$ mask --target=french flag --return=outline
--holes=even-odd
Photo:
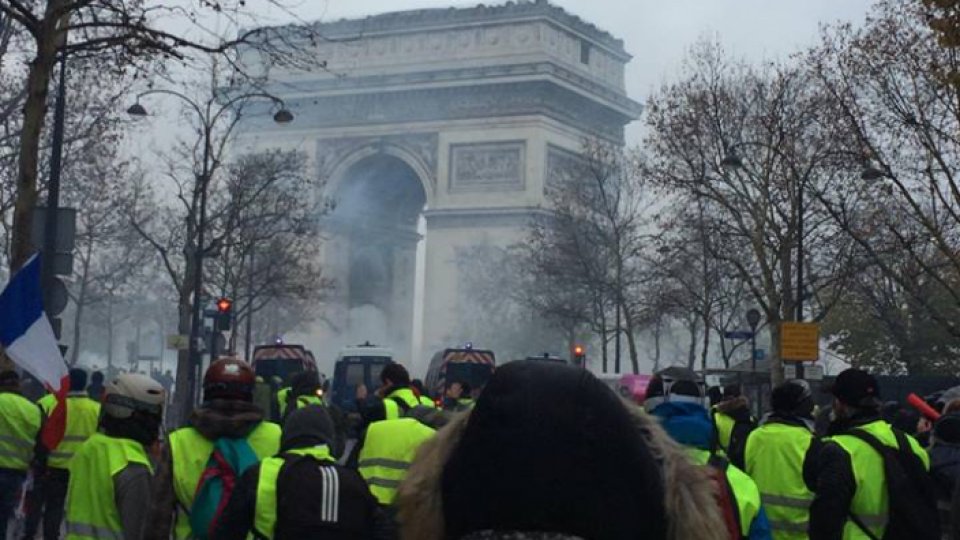
[[[69,373],[50,323],[43,309],[41,286],[40,255],[36,253],[13,277],[0,295],[0,342],[7,356],[16,364],[40,381],[48,391],[56,395],[57,404],[46,423],[40,439],[49,450],[55,448],[63,438],[66,425],[66,397],[69,390]]]

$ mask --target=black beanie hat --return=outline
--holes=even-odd
[[[632,414],[610,388],[581,368],[538,361],[517,361],[498,368],[478,400],[456,449],[445,464],[441,481],[446,538],[459,538],[477,531],[533,531],[572,535],[596,540],[643,539],[665,539],[668,526],[664,501],[664,486],[659,467]]]
[[[335,444],[335,429],[332,421],[326,410],[318,405],[310,405],[290,412],[283,424],[281,440],[281,451],[286,451],[295,448],[302,448],[326,444],[331,446]]]

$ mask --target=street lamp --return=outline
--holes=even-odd
[[[177,392],[178,396],[178,411],[184,419],[198,390],[197,383],[201,375],[202,360],[200,356],[199,343],[202,323],[201,318],[201,303],[205,241],[207,194],[212,171],[211,162],[212,136],[218,121],[238,103],[257,98],[270,100],[279,107],[272,119],[279,124],[285,124],[293,121],[294,117],[280,98],[263,92],[252,92],[239,95],[223,102],[215,97],[202,106],[187,96],[179,92],[165,89],[156,89],[143,92],[136,96],[136,101],[126,110],[129,115],[143,118],[149,113],[139,100],[147,95],[164,94],[175,97],[191,107],[196,112],[203,129],[203,154],[201,170],[196,176],[199,201],[194,259],[194,268],[191,313],[191,323],[188,355],[191,368],[187,373],[187,388]],[[214,103],[220,106],[214,110]]]

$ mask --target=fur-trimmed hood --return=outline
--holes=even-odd
[[[726,414],[732,417],[736,417],[736,415],[746,414],[749,418],[749,402],[746,396],[738,396],[731,399],[719,402],[713,408],[718,412]]]
[[[621,405],[629,411],[629,416],[653,458],[660,473],[664,493],[643,493],[646,498],[662,502],[665,513],[667,539],[672,540],[718,540],[726,537],[726,528],[714,495],[714,485],[706,470],[692,463],[686,451],[666,434],[657,421],[632,404],[624,401]],[[422,446],[398,492],[399,520],[402,540],[445,540],[450,536],[444,521],[444,473],[446,465],[456,451],[473,415],[478,414],[476,410],[455,418],[432,439]],[[499,530],[467,534],[464,538],[541,538],[564,538],[568,531],[541,533],[519,532]],[[645,538],[647,532],[640,516],[643,510],[638,508],[638,513],[624,518],[636,520],[636,538]],[[557,490],[572,489],[563,484],[567,480],[564,470],[557,470],[555,484]],[[489,482],[504,485],[504,490],[510,489],[506,478],[489,478]],[[567,496],[575,500],[582,494],[571,492]],[[605,480],[597,478],[597,483],[602,484]],[[498,441],[509,445],[511,441]],[[525,479],[513,479],[521,483]]]

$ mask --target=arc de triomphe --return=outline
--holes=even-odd
[[[456,258],[460,250],[480,244],[505,246],[520,239],[533,211],[545,205],[545,190],[558,169],[575,157],[586,140],[597,138],[622,144],[624,125],[638,116],[641,107],[625,95],[624,66],[631,59],[618,39],[558,7],[540,0],[500,5],[398,12],[316,25],[325,40],[316,46],[316,56],[326,60],[328,69],[308,74],[271,69],[267,90],[283,99],[296,116],[295,122],[282,128],[262,123],[244,133],[242,144],[302,149],[316,173],[326,178],[327,195],[337,201],[337,209],[327,217],[323,269],[338,284],[326,307],[326,322],[300,337],[324,358],[340,346],[368,340],[391,347],[421,375],[432,352],[471,338],[456,333],[460,299]]]

